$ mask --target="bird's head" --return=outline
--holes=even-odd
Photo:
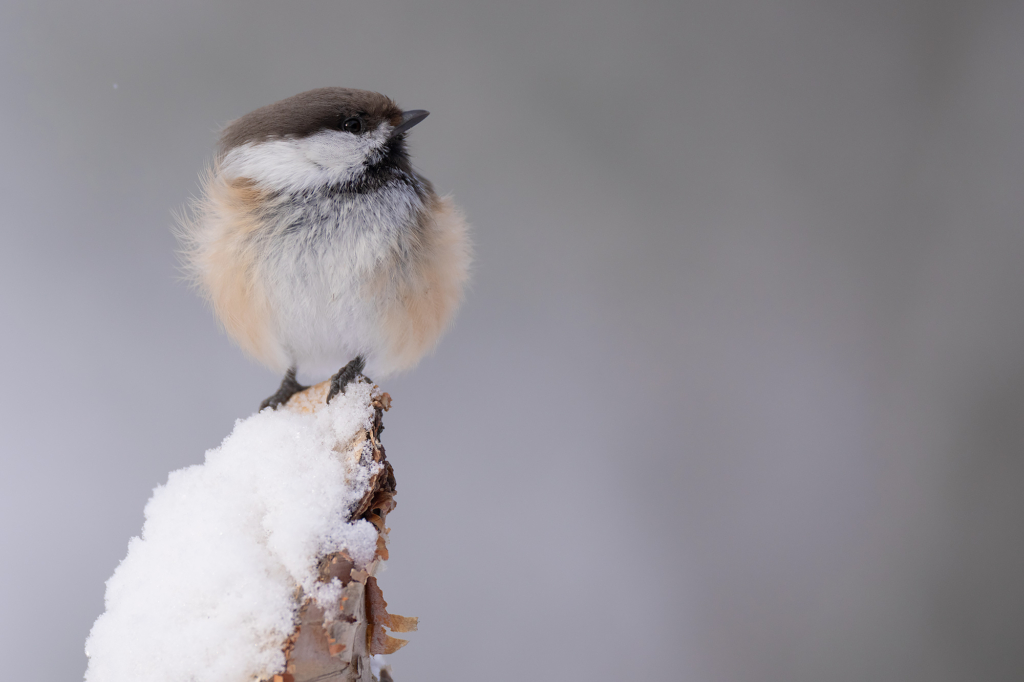
[[[218,171],[228,179],[244,178],[273,191],[303,191],[338,186],[347,191],[360,192],[371,191],[391,182],[409,178],[412,174],[404,142],[406,132],[429,114],[422,110],[402,112],[392,100],[378,93],[346,88],[322,88],[305,92],[258,109],[231,122],[222,132],[218,156]]]

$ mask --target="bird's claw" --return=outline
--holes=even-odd
[[[293,395],[304,390],[309,387],[300,384],[295,377],[296,368],[292,367],[286,373],[278,390],[272,395],[261,402],[260,407],[260,411],[268,407],[276,410],[280,406],[288,402]]]
[[[348,384],[357,378],[362,372],[365,366],[365,362],[362,356],[357,356],[334,375],[331,379],[331,385],[326,400],[328,404],[339,393],[344,393]]]

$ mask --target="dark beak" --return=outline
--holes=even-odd
[[[402,122],[397,126],[393,130],[390,137],[394,138],[405,133],[411,128],[426,118],[430,113],[425,110],[411,110],[402,113]]]

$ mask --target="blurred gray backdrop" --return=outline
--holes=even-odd
[[[473,287],[454,329],[416,370],[385,385],[395,399],[384,440],[400,481],[390,566],[381,583],[393,610],[421,617],[421,630],[393,661],[398,680],[669,680],[715,682],[1024,680],[1024,2],[892,0],[393,2],[7,2],[0,10],[3,358],[0,512],[0,658],[9,679],[74,680],[84,672],[83,640],[103,605],[104,583],[141,527],[144,502],[171,470],[199,462],[280,380],[244,358],[177,275],[172,215],[194,195],[220,125],[256,107],[313,87],[339,85],[379,90],[405,106],[434,112],[409,138],[418,167],[465,207],[475,228],[477,260]]]

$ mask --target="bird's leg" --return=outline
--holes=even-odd
[[[331,386],[326,401],[328,403],[339,393],[344,393],[346,386],[360,374],[364,368],[365,362],[363,356],[357,356],[334,375],[331,379]]]
[[[272,395],[263,401],[260,406],[261,411],[267,407],[271,407],[275,409],[284,404],[295,394],[307,388],[299,383],[295,377],[297,368],[293,366],[287,370],[278,390]]]

